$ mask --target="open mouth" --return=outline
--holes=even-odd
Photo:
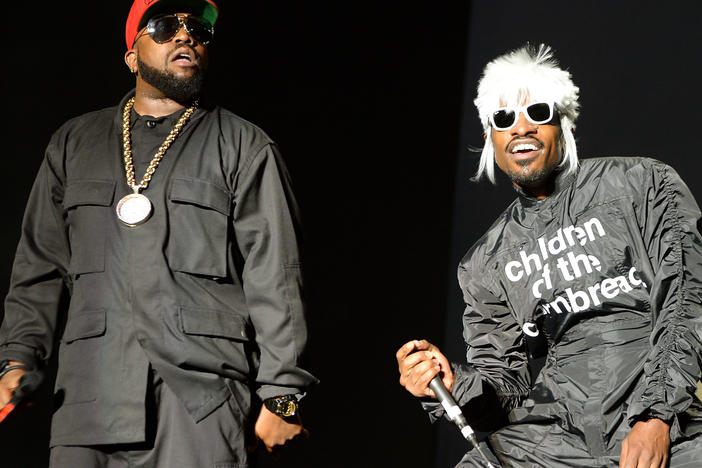
[[[530,141],[524,142],[525,141],[512,144],[508,151],[512,155],[518,158],[523,159],[529,158],[534,156],[541,150],[542,146],[538,141]]]
[[[184,66],[192,66],[195,62],[195,57],[192,51],[186,48],[181,48],[175,52],[171,61]]]

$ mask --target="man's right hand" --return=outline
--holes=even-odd
[[[19,385],[20,378],[27,372],[25,369],[15,369],[4,375],[0,381],[0,409],[9,403],[15,391]],[[14,361],[10,361],[10,365],[21,365],[22,363]]]
[[[290,422],[285,420],[267,409],[265,405],[262,405],[258,418],[255,424],[255,434],[257,438],[263,442],[268,452],[272,452],[288,443],[298,437],[309,437],[309,431],[303,427],[298,414],[296,423],[295,421]]]
[[[451,392],[455,381],[455,377],[452,371],[448,360],[437,347],[425,340],[412,340],[401,347],[396,354],[400,376],[400,384],[415,397],[436,397],[434,393],[428,386],[430,382],[435,376],[440,375],[445,387]]]

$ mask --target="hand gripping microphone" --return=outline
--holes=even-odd
[[[0,423],[25,399],[37,390],[42,381],[42,374],[39,372],[28,372],[22,376],[20,380],[17,388],[14,392],[10,402],[5,405],[0,411]]]
[[[429,386],[433,391],[449,417],[458,427],[465,439],[471,443],[478,452],[488,468],[494,468],[479,445],[473,430],[468,424],[466,419],[460,408],[452,396],[447,390],[439,376],[435,376],[431,381]]]

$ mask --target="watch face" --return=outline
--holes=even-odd
[[[295,415],[297,408],[297,402],[293,400],[283,402],[280,406],[280,414],[285,417],[287,417]]]

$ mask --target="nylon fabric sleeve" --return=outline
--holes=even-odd
[[[459,406],[462,406],[473,399],[482,395],[482,383],[480,374],[471,366],[451,362],[451,367],[455,377],[454,387],[451,393]],[[423,409],[429,413],[430,420],[433,422],[447,414],[444,408],[437,400],[430,398],[426,398],[421,401]],[[467,415],[470,425],[472,422],[471,415]]]
[[[627,416],[631,426],[638,420],[654,417],[671,422],[671,439],[675,440],[680,434],[680,426],[676,416],[688,408],[692,402],[701,371],[702,345],[700,338],[702,331],[702,239],[698,230],[700,211],[690,191],[672,167],[657,162],[651,162],[645,174],[648,183],[638,182],[638,190],[644,190],[636,207],[643,237],[655,275],[650,286],[652,320],[651,347],[644,366],[644,380],[634,391]]]
[[[467,364],[480,374],[482,380],[493,388],[504,409],[509,410],[516,406],[529,393],[530,381],[527,363],[526,349],[521,328],[506,303],[502,301],[483,284],[485,277],[482,272],[473,272],[468,266],[459,268],[459,281],[466,305],[463,315],[463,333],[467,348]],[[458,395],[462,401],[471,396],[469,391],[466,396]],[[478,390],[479,386],[473,384],[469,388]]]
[[[462,407],[475,398],[485,397],[486,403],[491,400],[486,393],[486,386],[491,387],[490,397],[495,395],[505,411],[509,411],[521,402],[529,393],[530,383],[525,346],[521,329],[507,305],[481,283],[485,278],[484,273],[474,272],[470,267],[471,261],[459,267],[458,277],[466,305],[463,315],[463,333],[467,348],[467,364],[451,363],[456,379],[452,393],[458,404]],[[422,405],[435,418],[444,414],[442,407],[427,402]],[[471,415],[467,414],[470,423]]]
[[[260,353],[260,362],[256,377],[258,395],[262,400],[281,395],[303,393],[305,389],[316,382],[316,378],[300,367],[302,354],[307,340],[307,330],[303,299],[303,282],[300,249],[301,236],[297,205],[292,194],[289,177],[282,160],[275,146],[268,144],[261,149],[241,173],[234,197],[235,202],[233,225],[238,245],[244,259],[242,278],[246,300]]]
[[[63,146],[57,133],[48,146],[46,155],[41,165],[30,194],[23,220],[20,239],[14,261],[9,291],[5,301],[4,318],[0,332],[0,360],[20,361],[34,369],[48,359],[52,350],[55,330],[62,298],[70,283],[67,274],[70,252],[62,207],[63,191],[63,176],[57,168],[61,166],[52,162],[53,158],[63,152]]]

